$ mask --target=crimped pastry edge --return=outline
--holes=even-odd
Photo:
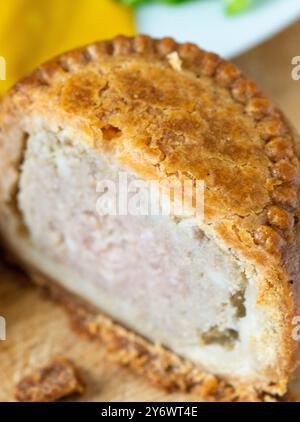
[[[297,147],[297,139],[282,115],[261,93],[253,82],[249,81],[235,66],[212,53],[207,53],[192,44],[177,44],[173,39],[154,40],[145,36],[139,36],[134,38],[119,37],[112,41],[96,43],[87,47],[62,55],[39,68],[15,87],[4,101],[0,115],[0,123],[2,115],[18,113],[27,104],[34,102],[35,91],[40,89],[48,90],[58,77],[60,72],[75,73],[93,60],[98,60],[103,54],[125,56],[131,54],[137,54],[149,60],[154,55],[164,61],[169,53],[176,51],[190,72],[203,71],[218,84],[227,88],[236,102],[243,104],[245,113],[253,114],[262,133],[262,137],[266,142],[266,150],[270,143],[286,133],[291,139],[292,159],[298,162]],[[289,226],[288,221],[298,219],[299,211],[299,197],[298,193],[299,181],[281,182],[290,178],[290,172],[284,168],[278,169],[276,165],[276,148],[273,148],[270,172],[274,175],[274,186],[278,181],[279,186],[287,188],[285,198],[289,202],[283,204],[280,198],[274,191],[270,192],[271,203],[276,209],[261,211],[267,213],[268,223],[260,226],[254,226],[251,232],[244,224],[244,219],[234,215],[230,220],[220,221],[215,224],[215,231],[225,245],[229,246],[260,266],[264,263],[268,263],[269,269],[262,279],[260,289],[260,301],[271,300],[274,307],[278,309],[279,317],[285,321],[285,329],[282,344],[278,345],[281,351],[281,357],[285,357],[283,364],[284,368],[282,376],[283,383],[288,377],[295,364],[293,356],[295,351],[295,345],[291,339],[291,322],[295,312],[292,288],[290,284],[288,270],[282,266],[283,250],[287,249],[287,245],[292,244],[295,237],[299,237],[299,230]],[[270,288],[270,280],[274,284]],[[270,156],[270,150],[265,153]]]

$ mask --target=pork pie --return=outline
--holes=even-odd
[[[236,66],[191,44],[179,44],[171,39],[154,40],[144,35],[133,38],[119,37],[111,41],[99,42],[62,55],[41,66],[15,86],[2,100],[0,114],[0,224],[3,241],[15,258],[37,281],[56,291],[69,308],[73,302],[73,312],[84,329],[101,338],[118,361],[136,369],[164,387],[185,390],[197,389],[203,397],[224,400],[283,394],[296,364],[297,341],[293,335],[295,317],[299,312],[300,259],[299,246],[299,139],[283,115]],[[151,181],[191,182],[194,189],[198,181],[204,182],[204,216],[191,200],[194,213],[140,214],[101,213],[97,207],[102,194],[98,181],[118,182],[121,173],[129,182],[142,181],[149,187]]]

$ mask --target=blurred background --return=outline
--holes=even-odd
[[[0,13],[0,55],[6,59],[6,81],[0,81],[0,92],[2,93],[20,77],[27,73],[40,63],[59,53],[99,39],[111,38],[117,34],[133,35],[135,28],[132,9],[117,3],[113,0],[7,0],[1,2]]]
[[[271,37],[295,21],[300,15],[300,0],[10,0],[1,2],[0,15],[0,56],[6,60],[6,81],[0,81],[0,95],[21,77],[42,62],[59,53],[93,41],[113,37],[118,34],[132,35],[137,32],[147,33],[155,37],[172,36],[179,41],[188,41],[195,42],[207,49],[215,51],[223,56],[232,58]]]

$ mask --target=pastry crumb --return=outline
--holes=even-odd
[[[182,61],[179,56],[177,52],[175,51],[167,55],[167,58],[172,68],[177,71],[181,71],[182,69]]]
[[[83,394],[85,389],[84,385],[78,377],[75,369],[72,363],[67,359],[63,357],[57,357],[44,367],[35,369],[32,373],[22,378],[17,384],[15,388],[15,399],[20,402],[52,402],[74,394]]]

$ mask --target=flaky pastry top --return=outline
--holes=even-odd
[[[154,40],[146,36],[138,36],[134,38],[118,37],[112,41],[99,42],[60,56],[41,66],[12,90],[2,104],[2,111],[9,109],[40,113],[46,116],[57,116],[63,124],[72,120],[72,124],[89,135],[89,141],[95,148],[112,150],[119,159],[147,177],[173,177],[181,179],[203,180],[205,184],[205,217],[212,222],[236,219],[249,231],[254,242],[271,253],[279,251],[283,244],[293,236],[293,231],[299,215],[299,165],[296,136],[282,114],[236,66],[212,53],[206,52],[191,43],[179,44],[169,38]]]

